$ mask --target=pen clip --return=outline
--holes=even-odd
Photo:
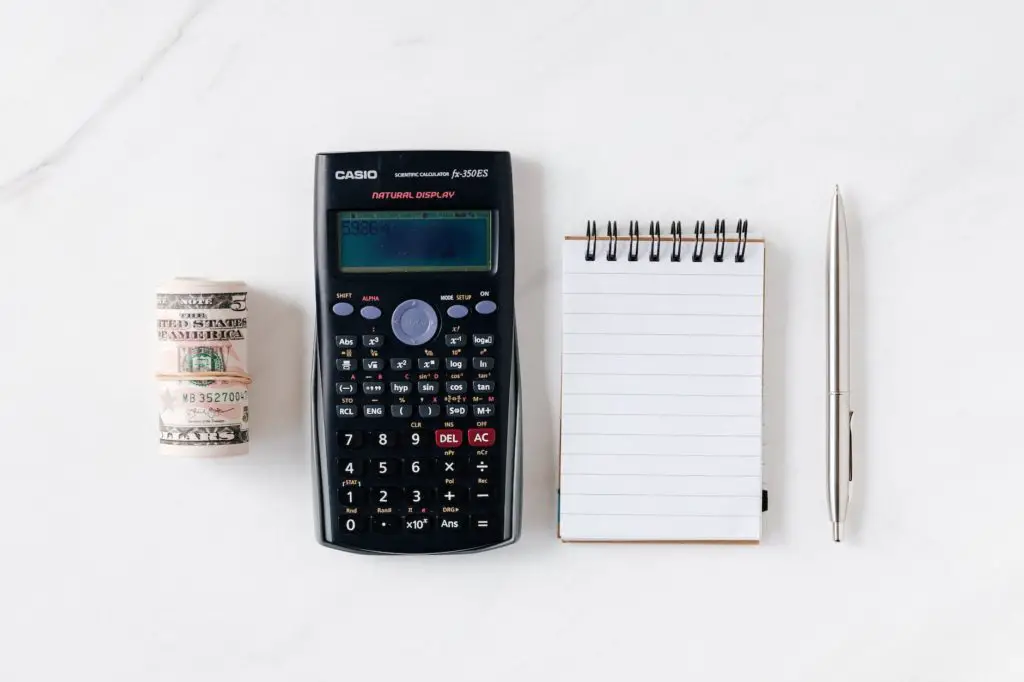
[[[850,409],[848,422],[849,432],[848,466],[849,476],[849,481],[852,485],[854,479],[853,472],[853,461],[854,459],[853,454],[854,438],[853,440],[854,411]]]

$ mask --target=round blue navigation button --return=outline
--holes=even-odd
[[[461,305],[452,305],[446,311],[448,316],[452,318],[458,319],[466,317],[469,313],[468,307]]]
[[[360,311],[360,315],[365,319],[370,320],[374,320],[380,318],[383,312],[378,307],[374,306],[363,306]]]
[[[432,306],[424,301],[417,299],[409,299],[399,304],[395,309],[391,317],[392,330],[397,339],[408,345],[414,346],[423,345],[432,339],[438,330],[438,317]]]
[[[497,305],[493,300],[481,300],[475,305],[475,311],[481,314],[490,314],[496,311]]]
[[[332,308],[333,313],[340,316],[346,316],[351,314],[354,309],[352,304],[345,302],[337,302]]]

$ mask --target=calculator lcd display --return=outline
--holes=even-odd
[[[490,211],[342,211],[337,214],[339,268],[341,272],[488,271],[492,268],[492,215]]]

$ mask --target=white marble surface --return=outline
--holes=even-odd
[[[1021,265],[1024,231],[1017,206],[1024,178],[1021,10],[1009,2],[532,2],[498,3],[0,0],[0,357],[4,358],[0,397],[0,680],[518,680],[547,676],[584,680],[1019,680],[1024,674],[1024,505],[1021,501]],[[314,543],[308,458],[307,382],[312,304],[312,169],[316,151],[431,147],[508,149],[516,157],[518,288],[527,407],[526,520],[521,543],[501,551],[466,557],[374,558],[335,553]],[[765,447],[772,503],[761,547],[560,545],[554,536],[560,237],[593,219],[740,217],[769,240]],[[175,461],[155,456],[151,349],[153,292],[158,281],[184,273],[245,279],[253,286],[253,454],[229,461]],[[823,485],[824,242],[829,193],[837,181],[845,189],[856,261],[858,478],[849,543],[830,543]]]

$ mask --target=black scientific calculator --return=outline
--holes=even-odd
[[[520,396],[514,302],[513,194],[510,155],[506,152],[460,151],[388,151],[319,154],[316,158],[315,225],[316,317],[313,381],[313,465],[319,542],[329,547],[356,552],[389,554],[450,553],[484,550],[514,543],[519,537],[521,498]]]

